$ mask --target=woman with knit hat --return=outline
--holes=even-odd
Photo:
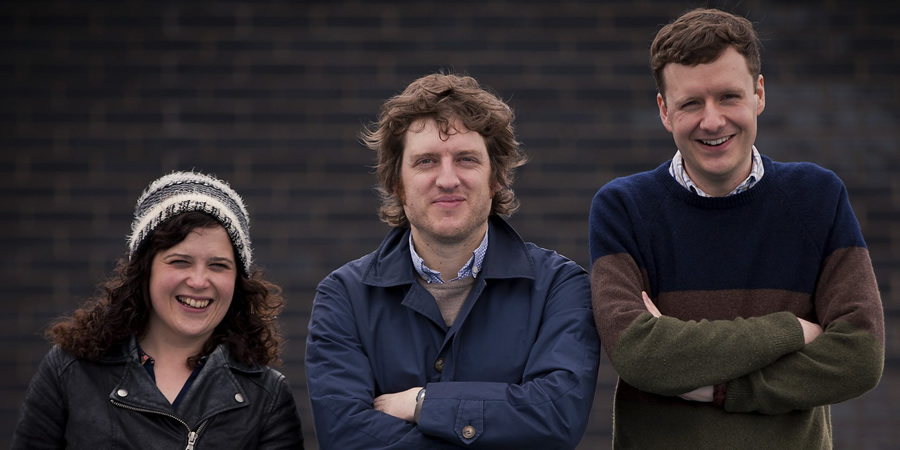
[[[267,365],[279,364],[280,336],[275,319],[283,304],[279,287],[265,280],[260,270],[253,270],[248,213],[240,196],[223,181],[195,172],[174,172],[151,183],[138,200],[127,251],[108,280],[101,285],[101,293],[70,315],[54,322],[45,334],[55,344],[42,362],[29,387],[13,439],[12,448],[266,448],[303,448],[300,420],[291,391],[283,375]]]

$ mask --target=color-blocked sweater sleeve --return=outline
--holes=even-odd
[[[849,202],[846,189],[842,187],[835,210],[835,219],[828,236],[828,245],[814,294],[816,317],[825,332],[801,350],[778,360],[762,369],[728,382],[725,406],[726,411],[774,414],[841,402],[861,395],[877,385],[882,374],[884,361],[884,327],[883,310],[870,257]]]
[[[653,209],[645,204],[638,208],[636,196],[629,195],[614,181],[599,191],[593,201],[590,214],[591,284],[595,322],[605,349],[620,377],[632,386],[647,392],[670,396],[682,394],[703,386],[724,383],[768,366],[779,358],[803,348],[802,329],[794,315],[788,312],[779,312],[749,319],[684,321],[669,317],[654,318],[647,310],[641,298],[641,290],[650,291],[650,284],[645,267],[649,262],[642,260],[636,236],[648,233],[645,214]]]

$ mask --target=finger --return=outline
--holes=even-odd
[[[661,313],[645,291],[642,291],[642,298],[647,309],[654,317],[660,317]]]

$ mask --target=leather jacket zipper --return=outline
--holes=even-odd
[[[188,436],[188,442],[187,446],[185,450],[192,450],[194,449],[194,445],[196,441],[197,436],[198,436],[196,432],[192,431],[191,430]]]
[[[111,399],[110,401],[113,405],[134,411],[161,415],[172,418],[182,424],[188,432],[188,441],[185,450],[193,450],[200,433],[208,422],[208,419],[202,422],[196,430],[191,430],[188,424],[179,418],[173,415],[164,412],[153,410],[129,406]]]

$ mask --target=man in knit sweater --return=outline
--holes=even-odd
[[[322,449],[574,449],[585,431],[595,391],[600,346],[591,311],[589,275],[581,267],[558,254],[523,241],[503,217],[513,213],[518,203],[511,188],[513,171],[526,162],[512,131],[512,109],[470,77],[436,74],[417,79],[400,94],[386,101],[377,123],[363,134],[363,139],[376,153],[382,219],[393,227],[377,250],[334,271],[319,284],[311,316],[307,344],[306,370],[318,444]]]
[[[832,447],[830,405],[856,397],[878,385],[884,362],[883,312],[870,258],[843,184],[832,172],[808,163],[778,163],[760,154],[754,145],[758,116],[765,107],[765,89],[759,61],[758,39],[749,20],[716,10],[692,10],[660,30],[651,47],[651,65],[659,92],[657,100],[662,123],[673,136],[678,152],[655,170],[614,180],[598,191],[590,209],[591,282],[595,321],[606,351],[619,376],[614,408],[614,444],[615,448],[720,449],[819,449]]]

